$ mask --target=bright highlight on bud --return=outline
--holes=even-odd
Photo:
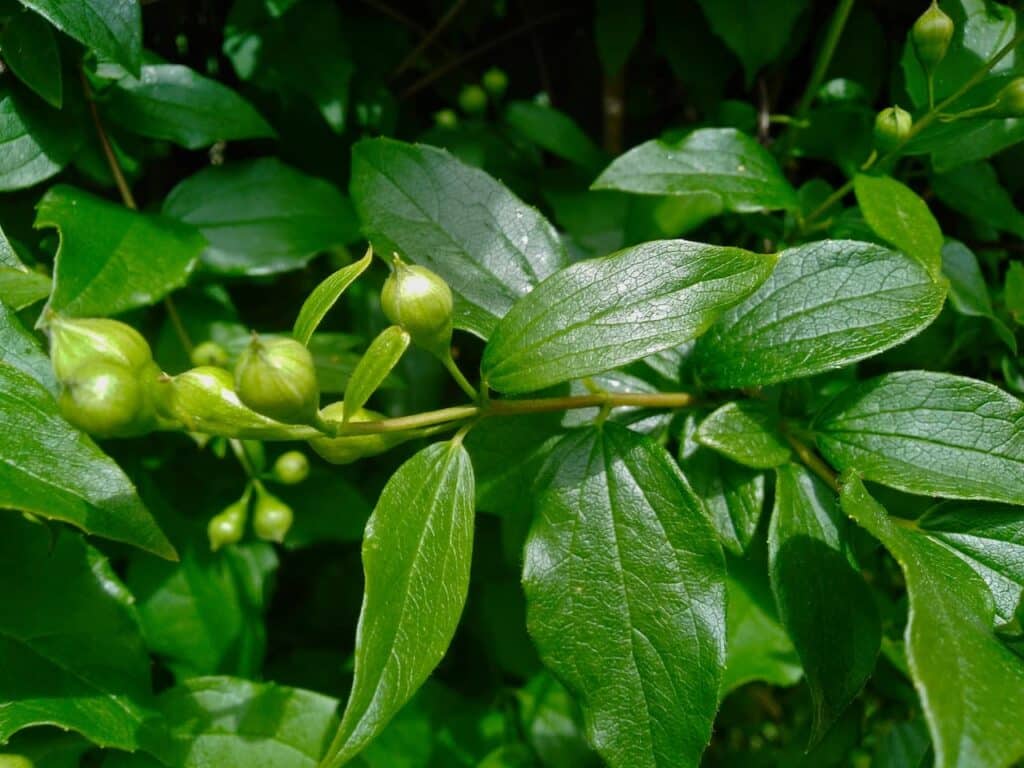
[[[225,545],[234,544],[241,540],[244,534],[245,522],[247,517],[250,493],[247,489],[243,497],[210,519],[207,530],[211,550],[215,552]]]
[[[261,539],[279,543],[283,541],[293,522],[293,511],[285,502],[258,486],[254,512],[253,527],[256,534]]]
[[[448,356],[451,342],[454,305],[453,295],[447,283],[439,276],[427,268],[417,265],[407,265],[395,254],[393,271],[384,284],[381,295],[382,307],[385,315],[391,322],[407,331],[414,343],[442,359]]]
[[[97,437],[121,437],[144,433],[153,427],[154,417],[152,407],[136,374],[124,366],[100,360],[80,365],[73,376],[63,381],[63,388],[59,398],[59,404],[62,415],[73,425]]]
[[[139,332],[127,324],[107,318],[64,318],[56,315],[50,322],[50,355],[56,377],[61,382],[71,379],[79,367],[86,363],[97,362],[113,363],[133,371],[139,370],[153,359],[149,344]]]
[[[255,337],[240,357],[235,369],[235,387],[241,401],[253,410],[284,423],[311,423],[316,417],[319,405],[319,390],[313,358],[307,348],[296,340],[283,338],[264,341]]]
[[[894,106],[882,110],[877,114],[874,127],[874,136],[877,147],[883,151],[890,151],[901,144],[909,137],[913,124],[913,120],[910,114],[898,106]]]
[[[309,475],[309,463],[304,453],[293,450],[282,454],[275,462],[273,468],[273,476],[278,482],[288,485],[301,484]]]

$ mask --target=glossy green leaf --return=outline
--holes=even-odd
[[[337,768],[361,751],[382,729],[419,688],[445,654],[457,626],[467,594],[473,537],[474,479],[468,455],[460,444],[449,442],[431,445],[403,464],[386,485],[367,526],[363,544],[365,595],[357,632],[354,681],[342,722],[323,763],[323,768]]]
[[[25,6],[45,17],[56,27],[89,48],[115,60],[130,71],[138,74],[142,58],[142,36],[141,9],[138,0],[77,0],[71,3],[64,0],[18,0]]]
[[[164,201],[163,213],[197,227],[210,244],[203,256],[204,268],[220,274],[265,274],[300,268],[318,253],[358,239],[358,226],[350,203],[328,182],[306,175],[271,157],[256,160],[206,168],[178,184]]]
[[[526,546],[523,580],[528,604],[528,627],[544,662],[575,695],[583,708],[589,741],[610,767],[696,766],[709,739],[725,658],[725,570],[721,550],[697,500],[668,454],[647,438],[608,422],[602,428],[583,429],[564,438],[553,451],[537,481],[536,515]]]
[[[874,244],[845,240],[827,240],[783,250],[773,273],[749,299],[725,314],[697,344],[694,362],[702,382],[717,389],[766,385],[831,370],[873,356],[912,337],[929,325],[942,307],[945,291],[916,260]]]
[[[372,249],[368,249],[364,257],[353,263],[341,268],[322,281],[309,295],[301,307],[293,328],[293,336],[302,343],[308,345],[312,336],[323,319],[345,291],[371,264],[373,255]]]
[[[803,676],[799,658],[778,617],[762,553],[758,552],[760,556],[728,561],[727,598],[727,659],[721,687],[721,698],[749,682],[762,681],[774,686],[787,687],[796,684]]]
[[[695,492],[702,500],[712,523],[716,529],[724,547],[730,552],[737,555],[742,554],[751,542],[763,509],[765,493],[764,475],[725,459],[713,451],[702,447],[692,440],[687,440],[689,446],[680,461],[680,465],[692,485]]]
[[[782,209],[795,209],[799,207],[795,191],[786,179],[773,156],[753,139],[732,128],[709,128],[696,130],[679,140],[656,139],[637,146],[615,159],[593,184],[593,188],[637,193],[701,198],[718,213],[729,211],[741,213]]]
[[[971,502],[945,502],[933,508],[918,520],[918,529],[959,554],[985,581],[993,595],[997,615],[1002,622],[1011,622],[1020,603],[1024,586],[1024,511],[1022,507]]]
[[[47,306],[49,310],[73,316],[106,316],[154,303],[185,283],[205,245],[203,237],[192,227],[162,216],[140,213],[101,199],[71,186],[57,185],[50,188],[37,207],[36,227],[56,227],[60,233],[60,245],[56,258],[53,293]]]
[[[348,420],[361,409],[398,363],[410,345],[411,339],[409,333],[399,326],[390,326],[379,334],[370,345],[353,372],[346,387],[344,401],[344,420]]]
[[[0,669],[0,742],[24,727],[51,724],[80,732],[96,744],[130,750],[139,748],[141,727],[150,719],[150,662],[134,619],[132,597],[116,576],[108,561],[73,531],[53,531],[7,511],[0,516],[0,656],[5,660]],[[0,479],[0,494],[8,483],[7,477]],[[4,413],[5,426],[13,423]],[[12,454],[5,445],[2,455]]]
[[[983,580],[958,556],[939,543],[888,516],[852,472],[842,479],[842,502],[844,511],[881,541],[901,565],[906,583],[911,610],[905,636],[910,668],[932,736],[936,767],[1010,765],[1024,756],[1024,735],[1018,714],[1024,710],[1024,662],[998,639],[992,630],[994,615],[993,600]]]
[[[781,431],[779,415],[773,407],[761,401],[745,400],[731,402],[719,408],[702,421],[696,435],[697,442],[721,453],[736,462],[757,469],[765,469],[779,466],[789,461],[791,454],[789,446]]]
[[[62,78],[60,56],[55,37],[49,24],[41,16],[25,10],[9,20],[0,37],[0,49],[5,63],[21,81],[53,106],[59,109],[62,103]]]
[[[748,84],[763,66],[777,57],[791,41],[795,22],[807,6],[807,0],[789,0],[783,3],[766,3],[759,0],[698,0],[713,30],[742,61]]]
[[[56,404],[51,394],[33,378],[3,362],[0,366],[0,421],[4,426],[0,441],[0,506],[70,523],[89,533],[133,545],[167,558],[176,558],[174,550],[138,497],[132,484],[115,462],[108,457],[87,437],[73,428],[58,415]]]
[[[935,174],[931,177],[932,187],[937,197],[947,205],[980,223],[1024,238],[1024,214],[1017,209],[1009,192],[1002,185],[991,163],[977,162],[959,167],[946,173]]]
[[[853,181],[858,204],[867,223],[877,235],[898,250],[916,259],[925,266],[932,275],[939,276],[941,265],[942,233],[937,222],[925,202],[907,186],[890,177],[858,174]]]
[[[0,95],[0,143],[4,148],[0,156],[0,190],[5,191],[26,188],[55,175],[69,162],[83,140],[82,126],[75,124],[60,112],[51,108],[31,95],[14,91]]]
[[[201,677],[189,680],[161,694],[157,703],[167,731],[150,735],[147,749],[161,757],[160,763],[142,755],[114,755],[104,763],[104,768],[156,768],[162,764],[184,768],[316,768],[326,745],[337,724],[336,699],[306,690],[230,677]]]
[[[811,744],[820,741],[865,684],[873,670],[881,639],[881,625],[874,598],[865,581],[850,562],[845,519],[840,512],[834,492],[802,466],[787,463],[776,470],[775,502],[768,538],[771,583],[781,619],[798,652],[813,699]]]
[[[589,170],[595,170],[605,163],[605,155],[575,121],[566,114],[548,106],[526,101],[513,101],[505,108],[504,119],[516,132],[543,149]]]
[[[0,300],[0,363],[8,365],[31,377],[53,394],[57,394],[58,388],[49,357],[43,349],[38,337],[25,327],[11,307]]]
[[[138,79],[128,76],[119,80],[110,88],[104,107],[104,114],[128,130],[146,137],[170,141],[190,149],[199,149],[220,141],[274,137],[275,131],[250,104],[227,86],[202,76],[185,66],[176,64],[145,64]]]
[[[725,311],[744,299],[766,280],[775,263],[775,257],[737,249],[678,240],[649,242],[602,258],[580,262],[552,276],[522,300],[501,320],[485,350],[481,369],[488,384],[498,390],[511,393],[538,390],[563,381],[606,371],[690,340],[700,335]]]
[[[380,255],[388,257],[393,251],[440,274],[456,293],[455,325],[485,338],[518,299],[531,291],[536,284],[569,262],[555,229],[534,209],[529,207],[483,171],[467,166],[443,150],[384,139],[359,141],[353,148],[351,194],[365,232]]]
[[[994,312],[986,282],[974,253],[962,243],[958,241],[950,241],[945,244],[942,250],[942,263],[943,273],[949,281],[949,295],[950,303],[955,310],[962,315],[988,318],[991,322],[994,331],[1013,353],[1017,353],[1017,343],[1013,333]]]
[[[841,393],[815,420],[818,448],[837,469],[856,469],[866,479],[912,493],[963,499],[983,499],[1024,505],[1024,403],[991,384],[948,374],[919,371],[910,371],[888,374],[854,386]]]
[[[195,547],[183,551],[180,563],[168,563],[151,558],[136,558],[127,572],[126,583],[136,597],[139,623],[149,651],[159,656],[179,680],[211,674],[235,674],[246,677],[257,676],[261,672],[265,642],[263,593],[277,565],[277,559],[271,546],[263,542],[252,542],[211,553],[205,539]]]

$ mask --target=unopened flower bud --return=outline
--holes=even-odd
[[[293,511],[284,501],[264,490],[260,490],[255,503],[253,525],[255,533],[262,539],[279,543],[283,541],[293,522]]]
[[[305,454],[300,451],[291,450],[284,453],[275,461],[273,468],[273,476],[278,482],[288,485],[301,484],[309,474],[309,463]]]
[[[228,366],[230,358],[226,350],[218,343],[211,341],[204,341],[193,348],[191,355],[191,361],[194,366],[214,366],[224,368]]]
[[[392,323],[401,327],[408,332],[414,343],[435,355],[444,358],[449,354],[453,324],[454,298],[448,284],[437,274],[422,266],[405,264],[395,255],[393,272],[386,280],[382,289],[381,300],[384,314]]]
[[[62,415],[71,423],[89,434],[99,437],[122,437],[142,434],[153,428],[156,419],[152,407],[136,374],[125,366],[100,360],[79,365],[71,377],[63,381],[63,388],[59,398],[59,404]]]
[[[1024,117],[1024,77],[1018,77],[1009,82],[999,93],[996,100],[996,106],[992,112],[993,116],[1005,118],[1017,118]]]
[[[933,1],[929,7],[915,22],[911,30],[911,38],[917,58],[926,72],[930,74],[945,57],[954,33],[954,21],[938,7],[937,3]]]
[[[256,337],[240,357],[235,368],[235,387],[242,402],[255,411],[285,423],[310,423],[315,419],[319,405],[319,390],[314,362],[308,349],[296,340],[283,338],[264,341]]]
[[[132,327],[122,322],[106,318],[64,318],[56,315],[50,322],[50,354],[56,378],[62,382],[71,379],[77,368],[88,362],[105,362],[119,365],[131,371],[136,371],[152,361],[151,349],[144,337]]]
[[[207,529],[211,550],[216,551],[226,545],[236,543],[241,540],[244,534],[245,521],[248,514],[249,494],[248,492],[241,498],[210,519]]]
[[[909,137],[913,124],[913,120],[910,114],[898,106],[894,106],[882,110],[877,114],[874,127],[875,142],[878,148],[883,151],[889,151],[900,145]]]
[[[389,432],[360,435],[355,434],[335,437],[317,437],[309,440],[309,445],[323,458],[331,464],[349,464],[358,460],[383,453],[395,446],[415,436],[404,432]],[[323,422],[343,425],[344,403],[340,401],[329,405],[320,412]],[[366,409],[361,408],[348,418],[347,424],[372,422],[384,419],[383,415]]]

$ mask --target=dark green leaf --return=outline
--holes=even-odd
[[[205,244],[203,237],[192,227],[162,216],[140,213],[106,201],[70,186],[58,185],[50,188],[37,207],[36,227],[56,227],[62,240],[56,258],[53,293],[47,306],[49,310],[73,316],[106,316],[154,303],[183,284],[196,264]]]
[[[884,176],[876,177],[858,173],[853,182],[858,204],[867,223],[877,235],[898,250],[916,259],[925,266],[933,276],[939,276],[941,265],[942,233],[937,222],[924,201],[908,187],[897,180]]]
[[[463,164],[443,150],[384,139],[360,141],[353,149],[351,193],[366,233],[379,253],[387,257],[393,252],[435,271],[449,283],[456,295],[456,326],[486,338],[518,299],[531,291],[535,285],[567,263],[567,256],[555,230],[535,209],[529,207],[486,173]]]
[[[563,439],[550,456],[537,482],[537,514],[527,542],[523,580],[528,602],[528,627],[545,663],[576,695],[585,713],[589,741],[610,766],[696,766],[709,739],[725,657],[725,570],[721,551],[697,499],[666,452],[642,436],[612,423],[601,428],[582,430]]]
[[[137,601],[139,621],[148,650],[161,657],[179,680],[218,673],[255,677],[261,670],[265,642],[263,622],[262,588],[253,593],[248,586],[252,573],[261,588],[277,566],[277,559],[270,545],[260,542],[225,548],[214,555],[204,541],[196,547],[184,551],[180,563],[171,564],[151,558],[137,558],[129,569],[126,580]]]
[[[55,26],[87,47],[113,59],[132,72],[139,73],[142,57],[142,35],[141,12],[138,0],[77,0],[71,3],[64,0],[19,0],[22,4],[43,16]]]
[[[1024,238],[1024,215],[1016,208],[1009,192],[1003,187],[992,166],[984,161],[961,166],[950,172],[932,175],[932,187],[937,197],[949,206],[980,223]]]
[[[315,768],[337,724],[337,700],[311,691],[229,677],[203,677],[189,680],[161,694],[157,703],[169,733],[152,734],[146,749],[161,756],[161,764],[140,755],[116,755],[103,764],[105,768],[155,768],[163,764],[186,768]]]
[[[881,541],[900,564],[906,581],[911,612],[905,634],[909,662],[935,748],[935,767],[1009,765],[1024,756],[1024,734],[1017,714],[1024,710],[1024,663],[996,637],[993,630],[994,608],[992,598],[983,580],[955,554],[937,542],[888,516],[883,508],[870,497],[857,476],[850,472],[842,479],[842,509]]]
[[[146,137],[171,141],[190,149],[198,149],[222,141],[240,139],[274,137],[275,131],[251,105],[227,86],[201,76],[186,66],[175,64],[148,64],[143,66],[139,79],[127,75],[110,88],[105,105],[105,114],[128,130]]]
[[[32,12],[26,11],[15,15],[7,24],[0,36],[0,47],[4,62],[21,81],[53,106],[59,109],[62,103],[62,80],[60,56],[55,37],[50,26],[44,19]]]
[[[609,76],[614,76],[620,73],[643,32],[645,17],[645,6],[640,3],[624,3],[617,0],[597,0],[594,21],[594,38],[604,71]]]
[[[535,144],[557,156],[570,161],[588,170],[595,170],[605,163],[605,155],[583,131],[576,122],[566,114],[548,106],[526,101],[514,101],[507,105],[504,116],[505,121],[518,133]]]
[[[368,250],[363,258],[334,272],[317,286],[303,303],[293,328],[293,336],[302,343],[308,345],[319,324],[349,286],[368,268],[372,261],[372,250]]]
[[[841,515],[834,492],[800,465],[788,464],[777,468],[776,497],[768,540],[771,581],[781,619],[798,652],[811,692],[814,705],[811,744],[818,742],[862,688],[873,670],[881,639],[880,620],[871,591],[849,559],[845,517]]]
[[[379,334],[372,342],[352,373],[345,390],[344,405],[344,419],[348,420],[361,409],[397,364],[408,348],[411,341],[409,333],[399,326],[390,326]]]
[[[11,93],[0,95],[0,143],[4,147],[0,157],[0,190],[13,190],[29,187],[55,175],[69,162],[81,143],[83,134],[80,126],[71,122],[60,112],[49,107],[29,94]]]
[[[358,238],[358,227],[350,203],[328,182],[305,175],[273,158],[264,158],[253,161],[207,168],[181,182],[166,198],[162,212],[197,227],[211,244],[202,257],[208,270],[223,274],[268,274],[302,267],[312,256],[331,247],[349,243]]]
[[[775,59],[792,40],[793,26],[807,4],[807,0],[789,0],[783,3],[766,3],[759,0],[698,0],[713,30],[742,61],[748,84],[764,65]]]
[[[949,281],[949,297],[952,307],[959,313],[966,316],[986,317],[991,321],[994,331],[1013,353],[1017,353],[1017,343],[1012,331],[995,315],[986,282],[974,253],[959,241],[950,241],[942,248],[942,261],[943,273]]]
[[[873,356],[916,335],[932,321],[942,307],[945,291],[918,262],[897,252],[868,243],[830,239],[782,251],[774,272],[753,296],[723,316],[707,335],[698,340],[694,361],[703,383],[720,389],[765,385],[831,370]]]
[[[431,445],[406,462],[388,482],[367,525],[363,546],[365,594],[356,637],[355,677],[344,717],[323,764],[324,768],[337,768],[362,750],[413,695],[443,657],[455,631],[467,595],[473,536],[473,471],[466,451],[460,444],[449,442]]]
[[[779,416],[774,408],[763,402],[750,400],[727,403],[702,421],[696,435],[697,442],[714,449],[736,462],[757,469],[773,468],[786,463],[791,457],[790,448],[780,430]]]
[[[678,140],[655,139],[633,148],[613,161],[594,183],[593,188],[616,190],[645,194],[668,195],[699,198],[718,213],[729,211],[743,213],[781,209],[795,209],[799,207],[796,194],[770,153],[748,136],[730,128],[699,129]]]
[[[946,502],[933,508],[918,521],[919,530],[944,544],[959,554],[987,583],[995,601],[997,615],[1004,623],[1012,620],[1019,605],[1024,587],[1024,508],[1011,506],[980,503]]]
[[[912,493],[1024,504],[1024,403],[990,384],[963,377],[923,371],[908,371],[884,375],[847,389],[828,405],[815,424],[818,446],[829,461],[839,469],[855,468],[864,478]]]
[[[70,523],[89,533],[128,543],[167,558],[176,558],[174,550],[139,499],[133,486],[122,470],[87,437],[73,428],[57,414],[57,407],[50,393],[32,377],[3,362],[0,366],[0,421],[4,426],[0,439],[0,506]]]
[[[722,313],[751,294],[769,275],[777,257],[731,248],[677,240],[646,243],[603,258],[580,262],[554,275],[514,306],[499,324],[483,355],[482,371],[489,385],[500,391],[514,393],[541,389],[556,383],[609,370],[695,338],[705,331]]]
[[[108,561],[74,532],[60,529],[54,537],[43,524],[31,523],[9,512],[0,515],[0,655],[5,660],[0,669],[0,742],[24,727],[51,724],[78,731],[96,744],[130,750],[138,748],[142,726],[153,716],[150,710],[150,663],[135,621],[131,595],[115,575]],[[0,479],[0,490],[9,482],[7,477]],[[4,413],[4,425],[13,423]],[[5,445],[3,456],[12,454]]]
[[[29,376],[56,396],[58,388],[49,358],[43,350],[39,340],[32,332],[25,328],[12,308],[0,300],[0,363],[8,365]]]

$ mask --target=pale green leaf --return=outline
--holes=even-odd
[[[307,345],[320,323],[348,287],[371,265],[373,253],[372,248],[367,250],[363,258],[336,271],[325,279],[312,291],[304,302],[294,324],[293,335],[300,342]]]

